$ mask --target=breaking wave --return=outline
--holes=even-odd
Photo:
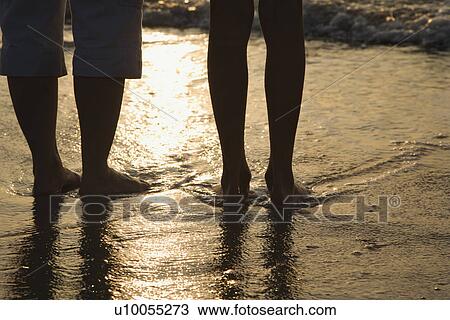
[[[389,45],[400,44],[416,45],[427,49],[450,50],[450,2],[446,0],[376,0],[304,0],[304,20],[306,39],[327,39],[360,45],[379,44]],[[164,1],[149,1],[145,2],[144,19],[144,27],[202,28],[207,29],[209,25],[209,0],[166,0]],[[255,29],[259,29],[258,16],[255,20]]]

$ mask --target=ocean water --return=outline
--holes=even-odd
[[[144,79],[128,82],[122,113],[110,161],[113,166],[150,182],[153,188],[147,195],[115,199],[90,208],[104,213],[97,216],[83,217],[76,193],[49,200],[32,198],[31,157],[16,122],[4,77],[0,82],[0,298],[110,299],[127,298],[299,299],[334,298],[416,298],[437,299],[450,298],[450,200],[450,114],[449,110],[450,56],[444,52],[428,53],[413,47],[389,49],[381,45],[362,49],[343,44],[318,41],[308,41],[306,85],[294,160],[296,177],[314,190],[319,201],[338,195],[353,202],[335,205],[332,213],[349,215],[351,220],[330,219],[322,204],[293,212],[284,223],[279,223],[268,202],[263,176],[268,160],[268,130],[263,83],[265,45],[257,34],[249,44],[250,79],[246,131],[246,151],[253,176],[252,185],[253,195],[244,223],[231,223],[209,200],[220,177],[222,161],[208,94],[206,60],[207,33],[193,30],[146,29],[144,33]],[[58,122],[58,142],[63,160],[69,168],[81,171],[80,140],[71,76],[60,79],[60,104]],[[363,221],[358,221],[355,209],[358,196],[367,206]],[[388,220],[382,222],[380,197],[388,202]]]
[[[391,45],[404,44],[414,45],[433,50],[448,50],[450,46],[450,0],[303,0],[304,10],[305,33],[308,39],[319,39],[343,42],[355,45],[382,44]],[[164,26],[181,28],[195,27],[208,28],[209,22],[209,0],[165,0],[163,1],[146,1],[144,20],[144,25],[150,27],[159,27]],[[255,29],[259,30],[258,16],[255,18]],[[254,3],[258,5],[258,0]]]

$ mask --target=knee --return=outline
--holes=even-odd
[[[260,0],[259,7],[259,16],[261,25],[266,41],[269,44],[273,42],[280,43],[284,42],[293,44],[299,42],[295,40],[303,39],[303,29],[302,0],[286,0],[282,1],[276,0]]]
[[[251,33],[254,16],[254,12],[253,1],[239,0],[211,0],[211,7],[210,30],[210,42],[220,45],[231,45],[236,46],[247,45]]]

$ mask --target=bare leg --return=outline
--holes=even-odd
[[[120,173],[110,168],[107,161],[114,137],[120,113],[122,103],[124,79],[117,79],[117,81],[107,78],[74,77],[75,94],[80,123],[82,144],[83,175],[80,190],[80,194],[87,195],[98,195],[105,194],[109,195],[118,194],[125,194],[141,192],[147,190],[149,186],[147,183]]]
[[[259,13],[264,36],[267,46],[267,55],[265,81],[269,120],[270,136],[270,145],[271,149],[269,166],[266,175],[267,183],[273,202],[283,202],[287,196],[304,193],[307,191],[295,183],[292,167],[293,152],[302,96],[305,68],[305,53],[302,18],[302,0],[260,0]]]
[[[63,167],[58,151],[56,143],[56,126],[58,95],[58,78],[54,77],[8,77],[8,84],[16,115],[21,128],[26,139],[32,154],[33,164],[34,182],[33,193],[36,195],[42,195],[55,194],[72,190],[78,188],[80,184],[80,177],[75,173]]]
[[[223,163],[222,190],[225,195],[248,195],[251,174],[246,161],[244,146],[244,139],[245,117],[248,81],[247,56],[247,44],[250,36],[254,13],[253,0],[211,0],[211,18],[210,37],[208,55],[208,67],[209,81],[212,103],[222,151]]]

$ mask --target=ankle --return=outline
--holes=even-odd
[[[235,173],[231,174],[227,173],[225,171],[222,173],[221,182],[222,187],[226,187],[230,185],[238,185],[239,177],[239,175]]]
[[[272,171],[272,177],[275,183],[289,184],[294,183],[294,177],[293,173],[292,168],[287,168],[277,169],[273,168]]]
[[[110,169],[107,165],[105,166],[99,166],[91,168],[83,168],[83,180],[101,180],[108,176],[111,170],[111,167]]]
[[[48,177],[48,175],[60,172],[64,167],[63,166],[61,161],[58,156],[58,158],[50,159],[43,161],[44,160],[37,161],[33,161],[33,172],[34,176],[39,178],[40,176]]]

